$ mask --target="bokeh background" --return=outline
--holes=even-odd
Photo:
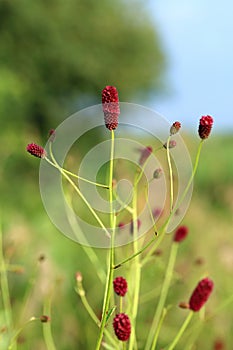
[[[44,145],[50,128],[54,128],[71,114],[83,108],[100,102],[101,90],[107,85],[115,85],[118,89],[121,101],[139,103],[158,111],[171,121],[180,120],[182,124],[182,135],[186,141],[193,159],[198,145],[197,126],[201,115],[211,114],[215,121],[212,136],[205,144],[196,178],[192,202],[184,222],[190,227],[190,237],[184,244],[177,269],[178,279],[178,291],[171,291],[170,302],[188,298],[193,287],[203,275],[210,274],[216,285],[210,312],[217,310],[232,293],[233,251],[232,225],[233,201],[233,129],[232,106],[233,55],[232,42],[233,23],[231,17],[233,4],[228,0],[222,0],[221,5],[210,1],[163,1],[119,0],[114,2],[87,0],[0,0],[0,150],[1,158],[0,181],[0,213],[6,262],[13,266],[8,274],[14,324],[16,328],[30,317],[43,314],[43,302],[52,289],[52,329],[57,349],[92,349],[96,339],[96,329],[87,316],[74,289],[76,271],[81,271],[84,276],[86,290],[96,312],[100,312],[102,296],[95,270],[82,248],[59,233],[49,220],[41,202],[38,179],[39,161],[29,156],[25,150],[27,143],[34,142]],[[192,349],[215,349],[215,343],[219,338],[224,349],[232,349],[233,308],[230,304],[217,313],[211,322],[206,322]],[[25,327],[19,338],[18,349],[45,349],[41,325],[34,323]],[[174,316],[164,330],[160,346],[164,347],[170,339],[166,334],[174,334],[174,328],[184,317],[178,308]],[[150,264],[143,280],[144,291],[158,287],[161,283]],[[4,311],[0,310],[0,336],[4,335]],[[149,304],[145,303],[144,312],[148,325],[151,319]],[[97,250],[97,256],[105,262],[106,251]],[[164,255],[158,258],[166,260],[166,250],[170,237],[163,246]],[[139,336],[145,336],[139,328]],[[184,349],[183,343],[178,349]]]

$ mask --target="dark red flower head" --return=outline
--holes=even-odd
[[[184,240],[188,234],[188,227],[186,226],[180,226],[176,229],[173,240],[178,243]]]
[[[208,278],[204,278],[199,282],[197,286],[194,290],[190,298],[189,303],[189,307],[192,311],[196,312],[200,310],[202,306],[206,303],[213,289],[214,285],[213,281]]]
[[[118,339],[122,341],[126,341],[129,339],[131,331],[131,325],[129,317],[124,313],[121,313],[116,315],[113,321],[113,327],[116,335]]]
[[[207,139],[209,136],[212,128],[213,122],[213,118],[211,116],[207,115],[206,116],[202,116],[199,123],[199,127],[198,132],[201,139]]]
[[[181,127],[181,123],[177,121],[173,123],[170,129],[170,135],[174,135],[174,134],[178,133]]]
[[[141,155],[139,160],[139,164],[142,165],[144,164],[147,159],[153,151],[153,148],[151,146],[147,146],[147,147],[141,150]]]
[[[102,91],[102,106],[104,114],[105,125],[110,131],[116,129],[118,125],[118,117],[120,113],[119,101],[118,94],[116,87],[112,86],[106,86]]]
[[[28,144],[26,149],[27,151],[28,152],[34,156],[40,158],[45,158],[46,156],[46,152],[43,147],[40,146],[34,143],[30,143],[32,144]]]
[[[123,297],[126,294],[128,286],[127,283],[126,279],[122,278],[124,277],[118,276],[120,277],[116,277],[113,282],[114,290],[116,294]]]

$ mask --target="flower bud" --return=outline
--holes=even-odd
[[[153,151],[153,148],[151,146],[147,146],[147,147],[141,150],[141,155],[139,160],[139,164],[142,165],[143,165]]]
[[[56,134],[55,130],[54,129],[50,129],[49,134],[49,141],[52,142],[55,140]]]
[[[182,241],[187,237],[188,233],[188,227],[186,226],[180,226],[180,228],[179,226],[175,232],[174,237],[174,239],[173,237],[174,242],[180,243]]]
[[[43,323],[46,323],[50,321],[50,317],[45,315],[41,315],[40,317],[40,321]]]
[[[156,179],[158,179],[162,176],[163,172],[161,168],[159,168],[155,170],[153,174],[153,178]]]
[[[170,139],[168,148],[170,149],[175,147],[176,145],[176,141],[175,140],[171,140]],[[167,148],[167,144],[166,142],[163,146],[166,150]]]
[[[178,133],[181,127],[181,123],[177,121],[173,123],[170,129],[170,135],[174,135],[174,134]]]

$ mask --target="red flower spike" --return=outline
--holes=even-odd
[[[178,133],[181,127],[181,123],[177,121],[173,123],[170,129],[170,135],[174,135],[174,134]]]
[[[202,306],[206,303],[214,287],[214,285],[213,281],[207,278],[204,278],[199,282],[197,286],[194,290],[190,298],[189,303],[189,307],[192,311],[196,312],[200,310]]]
[[[30,143],[32,144],[28,144],[26,149],[28,153],[29,152],[32,155],[39,158],[45,158],[47,154],[46,153],[46,152],[43,147],[40,146],[34,143]]]
[[[180,228],[179,226],[175,232],[174,236],[173,241],[179,243],[184,240],[187,236],[188,235],[188,231],[189,231],[187,226],[180,226]]]
[[[118,94],[116,87],[112,86],[106,86],[102,91],[102,106],[104,114],[105,125],[110,131],[116,129],[118,125],[118,117],[120,113],[119,101]]]
[[[209,136],[212,128],[213,122],[213,118],[211,116],[207,115],[206,116],[202,116],[199,123],[199,127],[198,132],[201,139],[207,139]]]
[[[119,340],[123,341],[127,341],[129,339],[131,331],[131,325],[129,317],[124,313],[121,313],[116,315],[113,321],[113,326],[115,333],[115,334]]]
[[[141,156],[139,160],[139,164],[142,165],[144,164],[147,159],[153,151],[153,148],[151,146],[147,146],[146,148],[141,151]]]
[[[118,276],[120,277],[116,277],[113,282],[114,290],[116,294],[123,297],[127,293],[128,287],[126,279],[122,278],[124,277]]]

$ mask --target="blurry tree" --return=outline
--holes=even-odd
[[[152,19],[141,2],[121,0],[115,1],[103,0],[99,1],[93,0],[0,0],[0,129],[13,126],[22,128],[22,122],[33,123],[42,130],[53,126],[70,113],[81,107],[100,102],[100,92],[105,85],[112,84],[117,86],[120,92],[120,100],[125,101],[136,93],[160,90],[162,73],[164,68],[164,57]]]

